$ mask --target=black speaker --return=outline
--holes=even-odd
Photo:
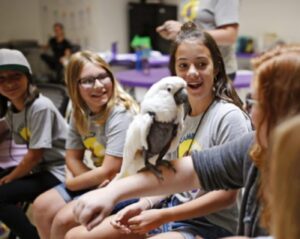
[[[165,54],[169,53],[170,43],[169,41],[162,39],[156,31],[156,27],[162,24],[167,20],[177,20],[177,5],[172,5],[148,3],[128,3],[128,7],[129,39],[128,38],[129,45],[129,51],[131,52],[135,51],[130,46],[131,41],[135,35],[145,36],[149,36],[151,39],[152,49],[157,50]]]

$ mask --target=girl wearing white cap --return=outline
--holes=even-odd
[[[16,205],[19,202],[28,202],[32,201],[40,194],[58,184],[64,180],[64,142],[67,132],[67,124],[51,100],[39,94],[36,88],[31,85],[30,81],[32,72],[29,63],[20,51],[7,49],[0,49],[0,117],[5,117],[10,128],[14,142],[18,144],[26,144],[28,151],[22,160],[13,171],[0,178],[0,218],[19,238],[39,238],[37,231],[33,225],[31,224],[22,208]]]

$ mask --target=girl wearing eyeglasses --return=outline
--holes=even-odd
[[[31,202],[40,194],[64,181],[64,167],[65,163],[64,158],[65,150],[64,145],[67,133],[67,124],[64,119],[51,100],[41,95],[31,83],[32,74],[30,65],[24,56],[20,51],[7,49],[0,49],[0,118],[5,117],[8,123],[13,141],[17,144],[22,144],[27,146],[27,151],[21,161],[16,163],[14,169],[1,173],[0,184],[0,221],[4,222],[17,237],[24,238],[39,238],[36,228],[32,225],[22,208],[18,203]]]
[[[33,216],[41,238],[64,238],[65,232],[77,224],[73,219],[72,208],[75,202],[73,199],[87,191],[96,188],[100,185],[103,186],[115,176],[119,172],[122,162],[122,157],[126,131],[136,111],[137,106],[133,100],[120,86],[114,77],[108,64],[100,57],[95,53],[85,51],[74,54],[71,58],[66,71],[66,82],[73,109],[66,146],[66,182],[48,191],[35,200],[33,210]],[[87,164],[85,158],[89,152],[93,164]]]

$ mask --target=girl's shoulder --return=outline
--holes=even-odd
[[[30,108],[31,108],[31,110],[35,112],[38,111],[48,109],[53,110],[51,109],[55,109],[54,103],[48,98],[44,96],[41,94],[40,93],[39,97],[36,98],[32,104]]]
[[[210,112],[210,117],[214,118],[216,121],[217,119],[221,120],[225,118],[232,120],[240,120],[248,122],[250,122],[250,117],[243,111],[237,106],[234,104],[223,100],[219,100],[214,104],[211,111]]]
[[[224,115],[230,112],[238,112],[242,113],[243,112],[239,107],[232,103],[228,102],[224,100],[217,100],[213,106],[211,111],[215,113],[215,112],[219,115]]]
[[[129,110],[128,110],[123,106],[116,105],[111,111],[105,123],[106,127],[113,127],[118,125],[120,127],[128,127],[128,126],[131,122],[133,120],[134,114]]]
[[[120,117],[133,117],[134,113],[131,111],[125,108],[124,106],[120,105],[115,105],[112,109],[109,115],[110,120],[111,118]]]

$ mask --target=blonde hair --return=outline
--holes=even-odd
[[[132,112],[136,112],[138,108],[137,104],[129,94],[125,92],[118,82],[115,78],[111,70],[109,65],[97,54],[89,51],[83,51],[75,53],[71,57],[69,63],[66,70],[65,77],[66,83],[71,101],[72,101],[73,113],[77,129],[78,129],[79,133],[83,135],[87,133],[87,129],[88,125],[87,121],[88,107],[82,98],[79,92],[78,84],[78,80],[82,71],[83,67],[88,63],[92,63],[106,70],[112,81],[113,87],[113,91],[112,95],[107,104],[103,110],[101,119],[96,123],[100,124],[104,124],[106,121],[109,114],[113,108],[116,104],[124,106],[127,110],[131,110]]]
[[[259,105],[262,116],[262,120],[258,123],[256,135],[257,135],[261,132],[263,123],[266,123],[267,127],[267,136],[269,143],[271,135],[276,126],[288,118],[300,113],[300,45],[288,45],[278,47],[264,54],[253,61],[255,70],[255,77],[254,81],[257,87]],[[261,217],[263,226],[269,229],[270,224],[270,206],[267,199],[269,188],[269,163],[267,159],[267,149],[263,147],[258,137],[254,145],[251,150],[250,155],[255,164],[258,168],[262,176],[260,178],[260,187],[258,196],[262,203],[262,213]]]
[[[299,171],[300,153],[300,115],[295,117],[280,125],[276,130],[274,136],[274,142],[272,146],[271,157],[270,181],[271,187],[270,201],[272,221],[272,225],[271,229],[276,239],[300,239],[300,206],[299,202],[300,196],[300,175]]]

